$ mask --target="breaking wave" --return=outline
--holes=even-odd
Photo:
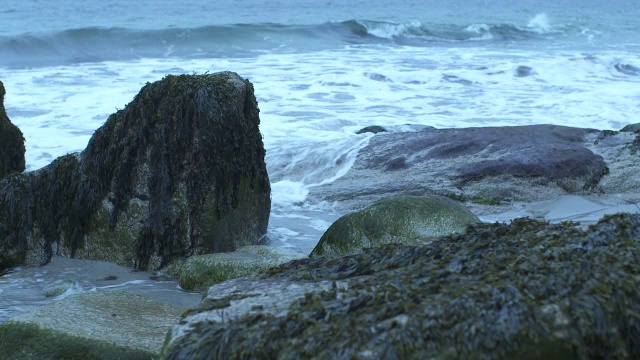
[[[402,23],[362,20],[352,20],[311,25],[286,25],[271,23],[215,26],[142,30],[122,28],[100,28],[96,27],[73,29],[48,33],[26,33],[10,36],[0,36],[0,67],[21,68],[63,65],[88,62],[117,61],[151,58],[205,58],[242,57],[277,52],[300,52],[333,49],[344,45],[381,44],[427,47],[442,44],[449,45],[453,42],[478,42],[524,41],[544,39],[546,33],[559,33],[550,24],[545,14],[541,14],[532,19],[527,26],[522,27],[510,24],[473,24],[465,26],[446,24],[425,24],[417,21]]]

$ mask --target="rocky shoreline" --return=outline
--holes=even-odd
[[[21,164],[0,175],[0,271],[17,265],[44,265],[53,255],[108,261],[179,278],[184,289],[206,290],[201,304],[179,316],[178,310],[128,294],[101,292],[75,295],[0,325],[0,345],[13,358],[180,359],[201,358],[389,358],[477,359],[541,358],[637,358],[640,354],[637,335],[640,330],[640,268],[640,214],[605,215],[619,211],[636,212],[640,200],[640,131],[636,123],[616,132],[548,125],[447,129],[424,128],[414,132],[390,133],[379,125],[364,129],[357,136],[373,136],[348,173],[334,182],[310,189],[309,201],[329,201],[348,214],[333,224],[310,256],[261,247],[269,218],[270,191],[253,85],[236,74],[227,72],[210,75],[172,76],[144,87],[135,99],[97,131],[84,152],[61,157],[41,170],[24,174],[24,145]],[[5,130],[3,111],[0,115],[0,139],[7,135],[19,142],[23,134]],[[93,334],[80,332],[87,315],[96,321]],[[530,216],[507,223],[482,223],[477,219],[508,220],[517,215]],[[598,215],[590,221],[551,223],[543,220],[586,219],[585,214]],[[550,215],[550,204],[574,202]],[[16,162],[5,150],[1,164]],[[116,303],[130,304],[119,309],[109,307]],[[125,329],[122,318],[133,324]]]
[[[354,165],[347,174],[332,183],[312,188],[309,199],[337,201],[343,209],[358,209],[382,198],[394,196],[433,194],[447,196],[464,203],[477,215],[493,214],[511,209],[511,205],[556,199],[564,195],[575,194],[601,200],[609,204],[640,203],[640,160],[640,137],[636,129],[630,126],[618,131],[573,128],[553,125],[448,129],[427,128],[420,131],[396,133],[378,133],[360,153]]]

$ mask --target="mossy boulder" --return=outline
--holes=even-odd
[[[74,281],[68,280],[59,280],[52,283],[48,284],[43,287],[42,292],[46,297],[55,297],[61,295],[66,292],[74,286]]]
[[[554,224],[522,218],[507,224],[474,224],[463,234],[447,236],[425,245],[389,244],[340,258],[321,257],[294,261],[272,269],[258,279],[232,280],[212,286],[200,305],[172,327],[162,352],[162,359],[210,358],[225,359],[295,359],[299,358],[346,359],[638,359],[640,353],[640,214],[619,214],[605,217],[588,229],[571,222]]]
[[[636,123],[634,124],[629,124],[623,127],[620,131],[623,132],[640,132],[640,123]]]
[[[182,289],[190,291],[205,291],[209,286],[229,279],[258,274],[274,266],[305,257],[305,254],[282,248],[276,248],[265,246],[256,245],[242,247],[233,252],[196,255],[178,263],[169,266],[168,271],[169,275],[175,275],[179,277],[179,283]]]
[[[363,248],[377,246],[388,243],[412,243],[421,242],[428,238],[463,232],[467,225],[479,222],[478,218],[461,204],[447,197],[435,196],[403,196],[381,200],[363,210],[343,216],[331,225],[312,252],[310,256],[341,256],[360,252]]]
[[[70,296],[53,304],[13,318],[0,325],[0,358],[20,360],[25,359],[153,359],[158,357],[168,329],[178,320],[180,311],[167,305],[156,302],[139,295],[113,291],[99,291]]]
[[[22,133],[18,127],[11,123],[5,111],[4,102],[5,89],[3,84],[0,80],[0,179],[12,173],[19,173],[25,171],[25,153],[24,138]]]
[[[265,152],[259,128],[259,112],[251,83],[234,73],[222,72],[217,74],[169,76],[160,81],[145,86],[130,104],[110,117],[95,133],[84,151],[60,157],[46,167],[34,172],[9,176],[0,183],[0,271],[11,266],[44,264],[54,255],[115,262],[120,265],[152,270],[165,266],[173,259],[206,253],[232,251],[241,246],[256,244],[266,232],[270,210],[270,185],[264,161]]]

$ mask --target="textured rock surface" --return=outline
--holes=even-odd
[[[371,133],[377,134],[378,133],[387,131],[384,127],[377,125],[371,125],[373,126],[368,126],[357,131],[356,134]]]
[[[465,234],[445,237],[423,246],[392,244],[366,250],[361,254],[331,259],[323,257],[294,261],[272,270],[260,279],[238,279],[212,286],[199,307],[186,314],[182,321],[171,329],[162,353],[164,359],[214,358],[219,359],[251,358],[392,359],[635,359],[640,356],[640,215],[621,214],[607,217],[584,230],[572,223],[552,224],[521,218],[509,224],[479,224],[469,228]]]
[[[141,296],[120,292],[102,291],[70,296],[49,306],[15,317],[0,325],[0,358],[15,359],[146,359],[157,358],[168,330],[179,318],[180,311],[167,305],[158,303]]]
[[[620,130],[622,132],[639,132],[640,130],[640,123],[634,123],[636,124],[631,124],[627,125]]]
[[[479,222],[478,218],[461,204],[448,198],[440,196],[426,196],[422,197],[408,196],[390,198],[379,201],[363,210],[343,216],[331,225],[324,234],[310,256],[342,256],[361,252],[362,248],[377,246],[389,243],[414,243],[423,241],[427,237],[435,237],[464,232],[467,225]]]
[[[22,132],[14,125],[10,121],[5,111],[4,102],[5,89],[3,83],[0,81],[0,179],[14,172],[21,172],[25,170],[25,153],[24,138]]]
[[[167,264],[172,259],[197,254],[234,250],[240,246],[255,244],[266,231],[270,209],[270,187],[264,159],[265,153],[260,132],[258,111],[252,84],[233,73],[225,72],[209,75],[171,76],[152,84],[147,84],[126,108],[110,116],[105,125],[98,129],[83,152],[60,157],[47,167],[34,172],[7,177],[0,184],[0,269],[23,264],[31,265],[46,263],[53,254],[78,258],[104,260],[144,269],[156,269]]]
[[[372,138],[369,144],[361,151],[352,169],[343,177],[333,183],[311,189],[310,199],[350,202],[355,209],[378,199],[395,195],[453,194],[466,199],[483,199],[497,202],[506,201],[528,201],[545,200],[569,193],[585,193],[602,191],[598,184],[608,172],[607,163],[597,148],[605,145],[593,145],[601,133],[595,130],[548,125],[489,128],[439,129],[427,129],[416,132],[381,134]]]
[[[176,264],[169,265],[167,271],[168,275],[178,276],[181,288],[190,291],[205,291],[212,285],[230,279],[260,273],[271,267],[294,260],[306,257],[308,255],[282,248],[276,248],[265,246],[256,245],[242,247],[233,252],[198,255],[193,256]]]

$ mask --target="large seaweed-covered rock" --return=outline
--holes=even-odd
[[[179,319],[180,310],[138,295],[114,291],[99,291],[70,296],[51,305],[16,316],[0,325],[0,358],[18,360],[25,359],[105,359],[153,359],[158,357],[168,328]]]
[[[145,269],[156,269],[167,264],[171,259],[205,253],[232,251],[241,246],[255,244],[266,232],[270,209],[270,187],[264,159],[265,153],[259,128],[259,112],[251,83],[234,73],[222,72],[217,74],[169,76],[160,81],[145,86],[130,104],[110,117],[96,132],[83,152],[63,156],[39,171],[9,177],[0,182],[0,270],[17,265],[46,263],[53,254],[78,258],[104,260]]]
[[[3,83],[0,81],[0,179],[14,172],[21,172],[25,170],[25,153],[24,138],[22,132],[14,125],[10,121],[6,113],[4,106],[4,101],[5,89]]]
[[[467,225],[479,222],[478,218],[461,204],[447,197],[435,196],[403,196],[381,200],[363,210],[343,216],[331,225],[312,252],[310,257],[319,256],[341,256],[360,252],[363,248],[381,245],[387,243],[412,243],[423,241],[425,237],[432,237],[441,236],[464,232]]]
[[[182,321],[171,329],[162,352],[164,359],[212,358],[223,359],[239,358],[398,359],[638,359],[640,355],[640,214],[618,214],[608,216],[586,229],[571,223],[553,224],[522,218],[507,224],[479,224],[469,227],[464,234],[445,237],[426,245],[391,244],[366,250],[361,254],[331,259],[323,257],[293,261],[255,279],[232,280],[211,287],[199,307],[186,314]]]

